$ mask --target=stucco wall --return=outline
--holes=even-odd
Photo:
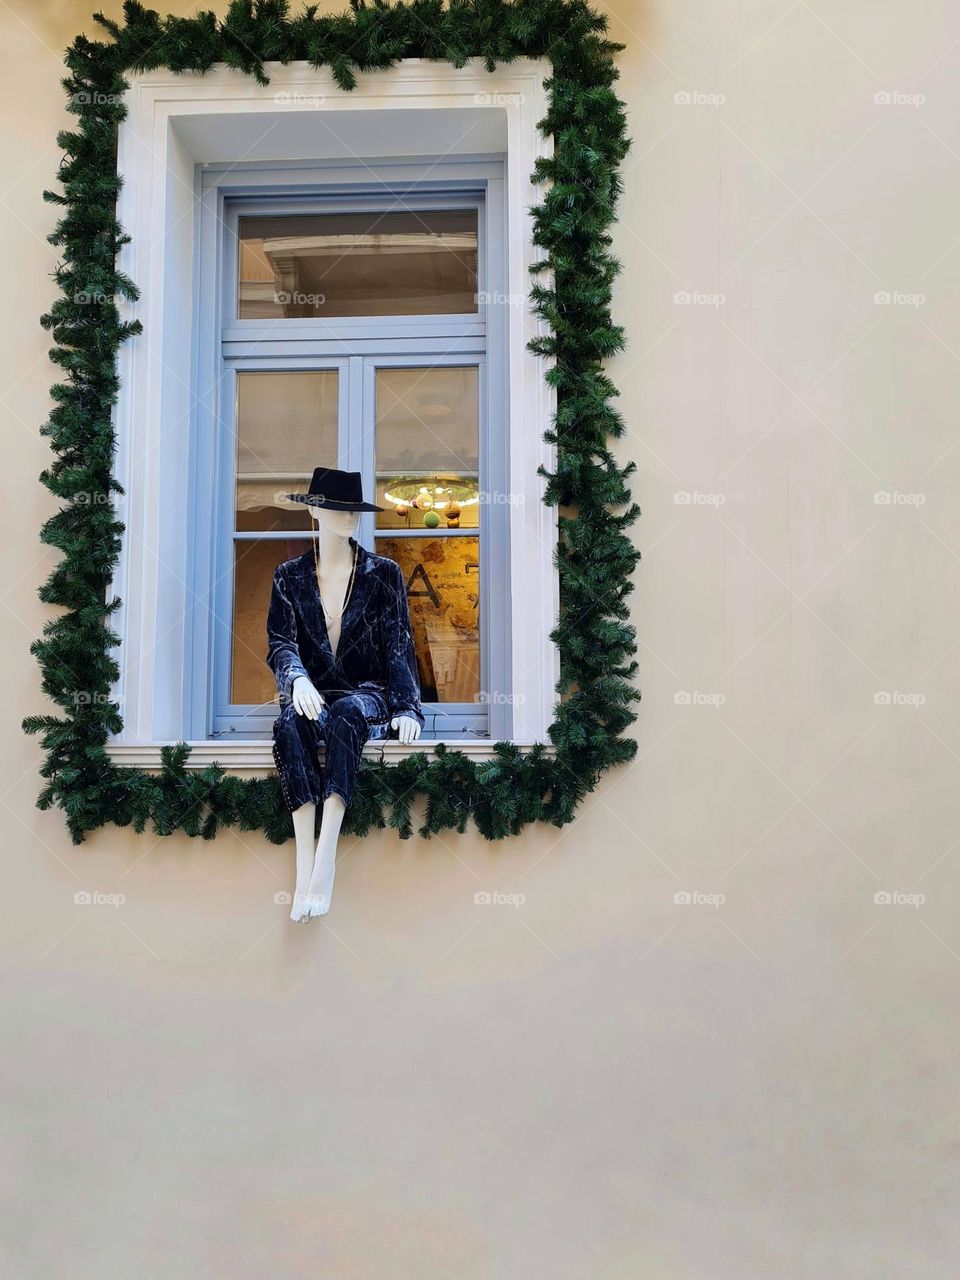
[[[8,692],[1,806],[5,884],[0,900],[6,1050],[0,1062],[5,1135],[3,1274],[32,1280],[143,1275],[158,1280],[277,1277],[610,1280],[876,1280],[880,1276],[954,1280],[959,1231],[945,1201],[956,1174],[957,807],[958,503],[960,128],[956,11],[944,0],[918,7],[844,3],[617,4],[610,9],[634,138],[616,247],[624,262],[615,302],[631,346],[611,367],[630,429],[620,454],[636,459],[643,562],[634,599],[643,657],[639,760],[604,780],[573,826],[490,848],[476,836],[404,844],[388,836],[344,843],[331,922],[294,929],[272,896],[289,885],[293,850],[227,834],[211,845],[106,830],[75,850],[57,813],[36,812],[38,748],[17,726],[43,703],[28,646],[46,616],[34,593],[53,560],[35,536],[52,503],[35,479],[49,456],[38,434],[54,375],[37,318],[53,297],[52,210],[39,197],[56,173],[55,131],[64,125],[58,51],[89,20],[87,4],[9,0],[2,10],[4,305],[0,311],[5,456],[0,624]],[[125,894],[123,907],[74,906],[77,890]],[[474,905],[478,890],[526,895],[522,907]],[[877,892],[926,895],[922,905],[874,903]],[[725,895],[722,905],[674,902],[682,892]]]

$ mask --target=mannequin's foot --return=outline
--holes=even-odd
[[[298,887],[293,896],[292,908],[290,914],[290,920],[297,923],[307,921],[310,917],[308,907],[308,893]]]
[[[318,847],[306,895],[308,918],[318,918],[326,915],[330,911],[335,872],[335,857],[331,857],[329,852],[319,845]]]
[[[315,867],[306,895],[306,915],[310,918],[319,918],[326,915],[330,910],[332,891],[332,876],[321,860],[321,866]]]
[[[319,918],[326,915],[330,910],[330,903],[325,893],[307,893],[304,919]]]

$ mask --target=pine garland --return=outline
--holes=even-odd
[[[293,836],[277,779],[231,778],[220,765],[190,769],[186,744],[164,749],[159,772],[117,767],[106,752],[107,737],[122,728],[120,709],[109,697],[118,672],[110,650],[120,642],[109,624],[120,601],[106,598],[124,532],[112,498],[122,491],[112,476],[118,347],[142,327],[121,319],[116,300],[136,301],[137,287],[116,269],[116,253],[128,240],[116,218],[116,143],[128,73],[161,68],[202,74],[220,62],[268,84],[266,63],[305,60],[316,68],[328,66],[341,89],[351,90],[364,70],[390,67],[406,57],[445,60],[458,67],[477,57],[490,71],[519,57],[546,57],[551,65],[548,111],[538,127],[555,140],[552,156],[538,160],[533,178],[550,186],[533,213],[534,237],[544,260],[535,268],[530,300],[550,332],[529,345],[544,358],[559,404],[547,439],[556,446],[556,471],[542,469],[547,504],[562,508],[554,560],[560,580],[560,616],[552,634],[562,660],[554,720],[548,731],[555,755],[539,744],[525,754],[505,741],[483,762],[438,744],[433,760],[420,751],[391,766],[364,759],[344,830],[359,836],[388,825],[406,839],[414,834],[412,807],[419,796],[426,798],[422,837],[445,830],[465,831],[470,817],[487,840],[516,835],[531,821],[567,824],[606,768],[633,758],[637,743],[621,735],[635,719],[636,636],[627,618],[631,579],[639,554],[625,532],[640,513],[626,484],[635,464],[619,467],[607,444],[625,432],[602,362],[625,346],[622,330],[610,321],[611,288],[620,266],[608,251],[620,186],[618,167],[629,146],[622,103],[614,91],[618,45],[606,39],[606,19],[580,0],[351,0],[349,14],[320,18],[313,4],[292,18],[286,0],[233,0],[223,22],[207,11],[190,18],[166,17],[126,0],[123,24],[95,14],[109,40],[78,37],[66,52],[64,85],[77,128],[59,133],[61,192],[43,193],[63,213],[49,239],[62,253],[56,276],[62,295],[41,320],[55,342],[50,359],[63,370],[45,426],[55,458],[40,480],[62,503],[40,535],[63,556],[38,594],[60,610],[32,647],[41,668],[43,690],[62,714],[30,716],[24,731],[39,734],[46,754],[39,808],[62,807],[73,842],[108,822],[165,835],[179,830],[210,840],[222,827],[261,832],[275,844]]]

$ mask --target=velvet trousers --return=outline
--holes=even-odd
[[[273,753],[286,807],[291,813],[306,803],[320,804],[331,793],[339,794],[347,807],[352,800],[364,744],[372,738],[386,738],[390,716],[386,700],[378,693],[359,692],[327,693],[321,691],[324,702],[318,720],[312,720],[298,713],[291,702],[284,706],[273,726]],[[319,750],[323,746],[325,755],[324,765],[319,764]]]

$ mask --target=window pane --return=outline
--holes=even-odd
[[[245,319],[444,314],[477,312],[477,210],[404,211],[239,218],[239,283],[238,318]]]
[[[304,553],[311,548],[312,541],[292,539],[242,540],[234,542],[234,612],[232,630],[232,672],[230,701],[235,704],[258,705],[275,701],[277,694],[275,680],[265,661],[267,649],[266,622],[269,607],[273,574],[279,563]]]
[[[422,702],[454,703],[479,701],[480,688],[479,619],[479,539],[473,536],[433,537],[377,537],[376,552],[398,562],[408,585],[408,599],[418,661]]]
[[[308,508],[281,497],[286,492],[306,492],[315,466],[338,467],[338,374],[336,370],[317,371],[239,372],[237,386],[236,531],[305,530],[310,528]]]
[[[476,366],[422,368],[378,369],[376,377],[376,440],[377,504],[387,508],[376,516],[377,529],[477,528],[479,519],[478,476],[478,370]]]

